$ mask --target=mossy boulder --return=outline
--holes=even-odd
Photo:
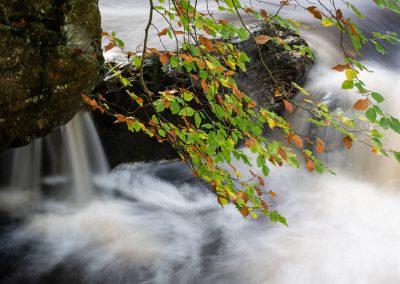
[[[46,135],[53,129],[68,122],[82,106],[82,95],[90,93],[94,86],[98,77],[99,70],[103,62],[101,47],[101,23],[97,0],[0,0],[0,80],[1,84],[0,93],[0,151],[10,148],[24,145],[36,138]]]
[[[261,24],[254,27],[254,36],[265,35],[280,38],[281,44],[271,40],[261,46],[261,51],[264,61],[268,66],[280,88],[293,95],[297,92],[291,82],[295,82],[300,85],[304,84],[307,74],[312,62],[309,56],[302,54],[296,46],[307,46],[306,42],[292,31],[272,25]],[[173,158],[177,155],[168,143],[160,143],[142,133],[133,133],[128,130],[125,124],[114,124],[115,117],[95,113],[95,119],[105,151],[112,166],[127,162],[144,161],[153,161]],[[257,104],[277,112],[282,111],[282,97],[275,96],[277,86],[268,75],[261,61],[258,48],[252,39],[234,43],[249,56],[250,62],[247,66],[248,72],[239,72],[235,75],[235,79],[240,89],[250,95]],[[127,115],[133,110],[137,116],[142,114],[144,121],[151,116],[153,110],[149,108],[145,109],[135,110],[135,106],[121,83],[111,70],[106,70],[106,74],[102,82],[97,86],[92,95],[94,97],[101,96],[110,102],[109,106],[117,111]],[[184,86],[190,86],[192,82],[185,76],[181,76],[175,72],[163,68],[157,57],[147,59],[144,70],[144,78],[149,89],[155,93],[167,89],[174,89]],[[124,77],[129,79],[133,86],[129,89],[136,94],[144,94],[139,82],[139,71],[130,64],[121,64],[111,63],[117,71],[122,73]],[[286,49],[285,45],[292,47],[292,50]]]

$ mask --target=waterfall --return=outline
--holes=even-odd
[[[36,140],[26,146],[12,150],[7,153],[2,155],[3,160],[11,161],[11,174],[9,179],[3,182],[2,191],[3,196],[7,192],[12,195],[20,194],[24,194],[30,198],[40,199],[44,193],[51,195],[54,197],[58,195],[69,199],[78,205],[86,204],[94,198],[94,180],[97,176],[106,175],[109,171],[107,161],[94,125],[89,112],[78,113],[67,125],[61,127],[48,136]],[[2,200],[5,202],[7,198],[5,195]]]

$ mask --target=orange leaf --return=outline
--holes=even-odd
[[[351,68],[350,64],[346,63],[348,64],[339,64],[333,67],[332,69],[339,72],[342,72],[346,70]]]
[[[165,28],[157,35],[162,36],[163,36],[167,34],[168,30],[168,28]]]
[[[283,100],[284,106],[287,112],[291,113],[291,111],[292,113],[294,109],[292,103],[287,100]]]
[[[292,141],[298,148],[302,148],[304,147],[303,140],[297,135],[292,132],[291,132],[288,137],[288,142]]]
[[[209,90],[208,84],[207,84],[206,80],[202,79],[201,81],[201,85],[204,92],[207,93]]]
[[[155,48],[148,47],[147,49],[152,52],[157,54],[161,54],[159,50]]]
[[[242,92],[241,92],[236,86],[232,88],[233,93],[235,96],[236,97],[239,99],[243,99],[246,95]]]
[[[91,98],[85,95],[82,95],[82,97],[85,103],[89,105],[88,106],[92,109],[92,111],[98,110],[102,113],[106,112],[105,111],[100,105],[98,105],[97,101],[93,99],[89,99]]]
[[[269,190],[269,194],[274,198],[277,196],[276,192],[275,192],[271,190]]]
[[[169,63],[169,58],[167,54],[165,53],[161,53],[159,58],[160,62],[164,65]]]
[[[201,35],[199,37],[199,41],[208,49],[210,50],[213,49],[213,44],[211,40]]]
[[[271,38],[270,36],[266,35],[260,35],[256,37],[255,36],[255,40],[258,45],[262,45],[268,42]]]
[[[317,153],[321,153],[325,151],[325,143],[319,138],[317,139],[315,144]]]
[[[362,111],[367,109],[369,105],[369,103],[368,99],[361,99],[363,100],[359,100],[353,105],[353,109],[357,110]]]
[[[306,165],[306,169],[307,167],[308,171],[312,172],[313,170],[314,172],[315,166],[314,162],[310,159],[307,159]]]
[[[343,142],[344,146],[348,149],[352,148],[353,145],[352,140],[349,136],[347,136],[343,138]]]
[[[247,106],[249,109],[253,108],[257,106],[257,103],[254,101],[250,101],[252,102],[249,102]]]
[[[260,185],[265,186],[265,183],[263,178],[259,176],[258,177],[258,178]]]
[[[109,33],[107,32],[103,32],[102,31],[101,36],[109,36]]]

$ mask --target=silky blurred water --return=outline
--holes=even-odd
[[[268,189],[272,188],[277,194],[276,207],[288,220],[289,228],[262,220],[246,220],[232,207],[219,208],[213,195],[198,184],[184,166],[178,163],[141,163],[119,166],[109,174],[99,174],[80,183],[89,182],[92,190],[88,196],[75,197],[83,202],[66,202],[59,198],[42,197],[39,203],[32,198],[29,190],[4,193],[0,207],[15,215],[21,207],[26,208],[34,202],[35,206],[24,215],[16,225],[6,227],[0,239],[0,251],[6,271],[2,271],[1,283],[75,283],[265,283],[305,284],[316,283],[400,283],[400,167],[395,161],[373,156],[368,148],[356,144],[350,152],[339,147],[342,136],[336,132],[318,132],[331,148],[323,157],[338,175],[312,173],[286,167],[272,170],[266,181]],[[331,71],[331,67],[341,61],[341,54],[332,34],[320,32],[313,21],[307,20],[311,29],[301,32],[317,55],[317,62],[311,71],[306,87],[321,100],[344,111],[349,111],[358,95],[340,90],[343,74]],[[104,31],[116,30],[132,49],[140,44],[147,15],[147,1],[101,0]],[[399,62],[395,52],[385,58],[366,50],[365,62],[374,72],[360,74],[368,87],[382,93],[387,99],[382,108],[398,116],[400,107]],[[366,28],[370,30],[400,29],[398,17],[388,13],[385,17],[370,5],[362,4],[362,10],[371,17]],[[289,118],[298,130],[306,134],[311,131],[310,126],[294,116]],[[400,140],[396,135],[388,134],[387,142],[400,149]],[[80,167],[93,167],[76,155]],[[121,55],[112,51],[107,56],[112,59]],[[150,45],[158,45],[157,39],[151,39]],[[294,11],[288,11],[285,15],[294,16]],[[74,146],[89,149],[91,145]],[[97,166],[106,162],[98,161]]]

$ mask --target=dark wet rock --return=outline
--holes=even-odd
[[[100,41],[101,26],[97,0],[0,0],[0,80],[1,84],[0,93],[0,151],[10,148],[24,145],[36,138],[46,135],[53,129],[68,122],[82,106],[82,94],[88,94],[93,88],[98,77],[98,72],[103,62]]]
[[[294,95],[296,91],[291,82],[295,82],[300,85],[304,84],[308,70],[312,63],[311,59],[295,48],[290,50],[284,48],[283,42],[292,48],[296,46],[307,45],[305,41],[292,31],[283,29],[274,25],[263,25],[254,26],[253,32],[255,36],[262,35],[267,35],[271,37],[278,37],[284,41],[280,43],[271,40],[261,46],[261,51],[264,61],[273,74],[276,81],[281,88],[286,90],[289,94]],[[152,161],[175,158],[176,154],[170,145],[166,143],[160,144],[156,140],[141,133],[133,133],[128,130],[125,124],[113,124],[115,118],[96,112],[95,119],[98,130],[111,166],[126,162],[145,161]],[[276,97],[274,92],[278,89],[275,83],[267,73],[260,59],[258,48],[252,39],[236,43],[241,50],[245,51],[251,60],[247,66],[248,72],[238,72],[235,78],[240,89],[251,96],[257,104],[277,112],[282,111],[282,97]],[[112,71],[105,70],[105,78],[96,88],[93,93],[93,97],[103,96],[109,103],[110,107],[123,114],[133,111],[137,111],[125,89]],[[146,62],[144,76],[148,88],[155,93],[167,89],[173,89],[184,86],[189,86],[191,82],[186,77],[164,69],[157,58],[151,58]],[[129,90],[139,95],[144,93],[139,83],[139,73],[132,65],[121,65],[110,63],[121,73],[133,83]],[[134,113],[149,121],[152,113],[150,109],[144,109]]]

